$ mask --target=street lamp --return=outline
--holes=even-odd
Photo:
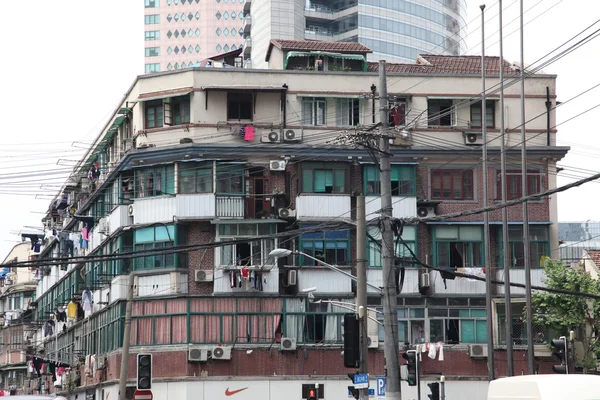
[[[302,255],[318,262],[326,267],[330,269],[346,276],[352,280],[358,283],[358,279],[351,274],[337,267],[327,263],[310,255],[303,252],[286,249],[279,248],[272,250],[268,256],[281,258],[282,257],[286,257],[293,254],[296,255]],[[383,288],[378,287],[367,282],[366,285],[376,290],[381,293]]]

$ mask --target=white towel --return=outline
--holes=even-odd
[[[443,349],[444,345],[443,342],[439,342],[437,343],[438,355],[438,360],[440,361],[444,361],[444,354]]]
[[[435,359],[437,354],[436,351],[436,344],[434,343],[430,343],[429,346],[429,352],[428,354],[429,358],[434,359]]]

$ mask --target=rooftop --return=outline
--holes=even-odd
[[[415,63],[386,63],[386,72],[395,73],[440,74],[481,74],[481,56],[445,56],[441,55],[421,54]],[[494,75],[498,75],[500,71],[500,61],[499,57],[493,56],[485,56],[486,74]],[[505,59],[504,64],[504,73],[508,75],[513,75],[519,73],[519,68],[509,63]],[[375,62],[370,62],[368,66],[368,72],[379,72],[379,64]]]
[[[273,39],[270,43],[266,57],[266,61],[269,60],[272,48],[275,47],[283,51],[314,51],[333,52],[351,54],[359,54],[372,53],[371,49],[357,42],[335,42],[313,41],[291,40],[285,40]]]

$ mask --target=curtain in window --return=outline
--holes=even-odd
[[[297,314],[293,315],[287,314],[285,321],[285,337],[297,338],[297,342],[302,343],[304,340],[304,324],[305,314]],[[286,305],[286,313],[305,313],[305,303],[300,299],[287,299],[285,303]]]
[[[328,302],[327,312],[324,335],[324,341],[327,343],[337,342],[337,341],[341,340],[341,330],[340,332],[341,324],[340,315],[336,315],[333,313],[347,312],[349,311],[336,305]],[[332,300],[333,301],[338,302],[341,300]]]

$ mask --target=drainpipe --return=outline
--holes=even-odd
[[[550,91],[548,85],[546,88],[546,100],[545,104],[547,109],[547,146],[551,146],[551,113],[550,115],[551,110],[551,106],[552,104],[550,98]]]
[[[284,88],[281,92],[281,97],[282,123],[282,129],[285,129],[287,124],[287,93],[288,85],[284,83],[282,87]]]
[[[376,89],[377,89],[376,85],[372,84],[370,88],[371,89],[372,97],[372,123],[375,124],[375,114],[376,116],[375,109],[375,97]]]

